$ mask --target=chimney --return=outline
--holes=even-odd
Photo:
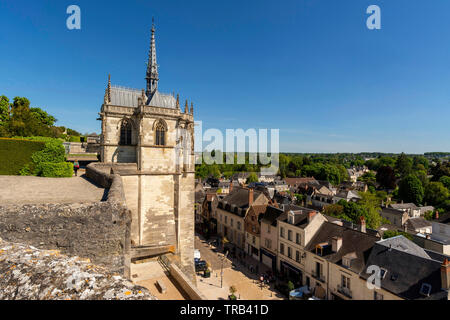
[[[360,216],[360,222],[359,231],[365,233],[366,233],[366,222],[364,216]]]
[[[338,252],[342,246],[342,241],[343,241],[342,237],[334,236],[332,239],[332,251],[334,252]]]
[[[446,257],[441,266],[441,281],[442,289],[447,290],[449,290],[450,288],[450,262]]]
[[[254,199],[254,190],[251,188],[249,188],[248,191],[248,202],[249,208],[252,204]]]
[[[308,211],[308,223],[310,223],[315,215],[316,215],[317,212],[315,211]]]
[[[439,212],[440,211],[436,210],[435,215],[435,219],[439,219]]]
[[[229,189],[229,193],[231,193],[233,189],[233,183],[234,182],[230,181]]]

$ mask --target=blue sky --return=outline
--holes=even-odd
[[[42,107],[58,119],[58,124],[84,132],[100,131],[100,122],[96,120],[103,98],[108,73],[112,73],[112,84],[144,89],[151,19],[155,15],[158,59],[161,91],[179,93],[183,101],[187,98],[194,103],[196,120],[202,120],[204,128],[280,128],[280,150],[287,152],[354,152],[371,151],[420,153],[430,151],[450,151],[450,40],[450,0],[345,1],[305,0],[266,1],[262,0],[221,1],[203,0],[179,1],[160,0],[150,1],[35,1],[7,0],[0,3],[0,93],[10,97],[27,96],[33,106]],[[66,7],[76,3],[81,9],[81,30],[67,30],[66,25]],[[371,3],[381,7],[381,30],[367,30],[366,25],[366,9]]]

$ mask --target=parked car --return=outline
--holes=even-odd
[[[208,268],[207,267],[206,261],[202,260],[199,260],[195,262],[195,271],[198,272],[204,271]]]

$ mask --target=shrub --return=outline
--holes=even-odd
[[[287,286],[289,292],[293,290],[295,289],[293,288],[295,288],[293,283],[290,281],[288,281]]]
[[[81,137],[79,136],[70,136],[69,141],[70,142],[81,142]]]
[[[17,175],[22,174],[21,169],[26,165],[32,161],[32,154],[40,151],[45,148],[45,143],[41,141],[30,141],[18,139],[0,138],[0,175]]]
[[[72,177],[73,173],[73,167],[72,163],[68,162],[63,162],[55,163],[49,162],[45,162],[40,164],[41,174],[41,176],[46,177]]]

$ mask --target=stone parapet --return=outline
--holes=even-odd
[[[55,250],[40,250],[28,245],[11,243],[0,239],[0,300],[117,300],[157,300],[146,288],[134,284],[120,276],[116,275],[102,266],[91,264],[88,260],[77,257],[68,257]]]

